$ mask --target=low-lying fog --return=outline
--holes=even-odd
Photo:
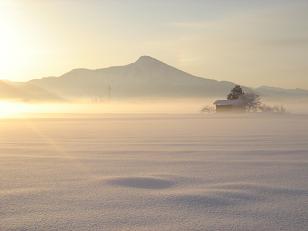
[[[214,107],[213,103],[216,99],[153,99],[151,100],[130,100],[122,101],[113,100],[98,102],[91,102],[83,100],[63,103],[45,103],[39,102],[39,103],[11,101],[0,101],[0,117],[21,117],[30,115],[45,114],[92,114],[115,113],[169,113],[186,113],[190,114],[199,113],[204,106]],[[308,101],[295,102],[289,101],[266,101],[265,104],[272,106],[284,106],[289,113],[304,114],[308,113]]]

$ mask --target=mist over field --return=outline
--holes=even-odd
[[[151,114],[200,114],[203,107],[210,107],[215,109],[213,102],[217,99],[213,98],[207,98],[203,99],[197,98],[194,99],[190,98],[175,99],[169,98],[161,98],[157,99],[148,99],[146,100],[142,99],[118,100],[108,100],[97,102],[89,101],[88,99],[84,100],[79,100],[68,102],[43,102],[31,103],[15,101],[0,101],[0,118],[7,118],[11,117],[18,118],[38,116],[42,116],[47,113],[49,117],[57,116],[66,114],[70,115],[75,114],[83,114],[97,116],[108,113],[121,114],[135,114],[140,113]],[[287,113],[296,114],[308,114],[308,100],[297,101],[297,102],[285,100],[262,100],[262,102],[270,106],[283,106],[287,111]]]

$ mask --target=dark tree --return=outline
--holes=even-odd
[[[236,85],[231,91],[227,98],[229,99],[227,100],[232,100],[239,99],[243,94],[244,96],[244,93],[242,89],[239,85]]]

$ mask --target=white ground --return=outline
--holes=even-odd
[[[290,230],[299,231],[308,230],[308,116],[247,116],[194,115],[103,115],[88,119],[83,118],[16,120],[0,120],[0,230],[61,230],[112,230],[116,231],[129,230],[135,231],[144,230],[150,231],[167,230],[173,231],[208,230],[272,230]]]

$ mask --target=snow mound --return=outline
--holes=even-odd
[[[163,189],[171,187],[174,185],[174,182],[164,179],[157,178],[151,177],[118,177],[120,178],[116,178],[106,181],[111,185],[115,185],[125,187],[137,188],[150,189]]]

